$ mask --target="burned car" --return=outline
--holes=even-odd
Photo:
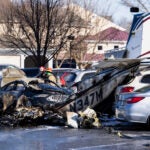
[[[14,103],[15,106],[17,103],[17,101],[21,95],[23,95],[27,97],[29,101],[31,106],[38,107],[40,107],[44,109],[55,108],[57,108],[57,106],[61,105],[66,102],[70,95],[71,95],[72,91],[68,89],[61,88],[59,87],[49,85],[51,84],[39,83],[38,81],[34,80],[27,83],[25,81],[21,80],[17,80],[10,82],[0,88],[0,96],[1,102],[0,100],[1,105],[1,109],[5,105],[7,105],[8,108],[10,105],[10,104]],[[8,100],[4,102],[3,100],[2,102],[3,96],[4,95],[8,94],[13,96],[15,100],[11,101],[8,102]]]

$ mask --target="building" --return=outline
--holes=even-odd
[[[94,35],[90,36],[86,39],[86,42],[88,46],[87,47],[87,53],[93,53],[93,52],[97,54],[103,54],[107,51],[113,49],[119,49],[125,47],[127,40],[128,36],[128,32],[120,30],[116,28],[112,27],[111,27],[109,28],[108,28]]]

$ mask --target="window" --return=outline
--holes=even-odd
[[[67,72],[69,73],[65,76],[64,77],[65,81],[68,82],[74,82],[74,80],[75,80],[77,75],[75,73],[71,73]]]
[[[150,75],[148,73],[146,76],[145,74],[141,80],[142,83],[150,83]]]
[[[120,46],[116,45],[115,44],[114,49],[118,49],[119,47]]]
[[[103,48],[100,44],[98,47],[98,50],[102,50]]]

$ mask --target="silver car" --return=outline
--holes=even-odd
[[[126,121],[131,122],[144,123],[148,123],[150,126],[150,86],[146,86],[142,88],[133,92],[129,92],[120,94],[116,106],[115,110],[115,114],[117,119]]]
[[[88,79],[96,74],[97,71],[95,70],[83,70],[71,68],[61,68],[57,69],[53,69],[53,73],[55,76],[61,78],[62,76],[65,81],[66,83],[67,88],[68,87],[70,87],[75,83]]]

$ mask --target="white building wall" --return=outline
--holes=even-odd
[[[92,53],[101,54],[105,53],[106,51],[114,49],[114,46],[119,46],[117,47],[122,48],[126,46],[126,41],[120,42],[108,41],[108,42],[94,43],[95,42],[91,43],[89,42],[87,46],[87,53],[91,53],[92,55]],[[98,46],[102,46],[102,50],[98,50]]]
[[[20,62],[20,67],[23,68],[24,68],[24,63],[25,57],[22,53],[20,56],[21,57]]]
[[[0,56],[0,64],[10,64],[14,65],[18,67],[21,67],[21,56],[17,55],[13,56],[15,55],[11,56],[7,56],[9,55],[5,56]]]

